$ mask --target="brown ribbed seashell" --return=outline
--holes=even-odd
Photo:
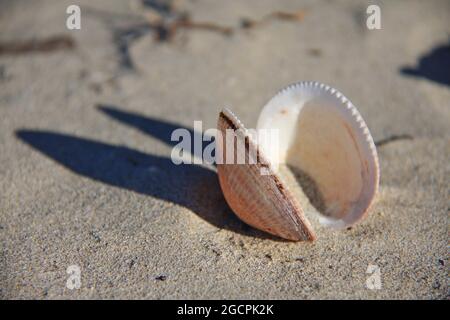
[[[324,200],[324,211],[318,219],[322,224],[337,229],[347,227],[361,220],[366,214],[378,187],[379,175],[378,160],[374,144],[367,127],[355,107],[337,90],[316,82],[302,82],[284,89],[271,100],[263,109],[258,121],[258,129],[281,129],[281,150],[278,158],[282,162],[305,173],[313,179]],[[217,167],[220,184],[226,200],[231,208],[242,221],[256,228],[289,240],[315,240],[316,236],[298,201],[288,189],[278,174],[277,167],[273,165],[274,155],[267,152],[270,148],[266,145],[258,145],[235,115],[229,109],[225,109],[219,114],[218,129],[221,134],[216,141],[217,145],[216,153],[222,156],[222,162],[218,162]],[[242,152],[246,154],[233,154],[233,157],[244,156],[246,164],[230,163],[226,159],[227,148],[236,153]],[[232,149],[227,139],[227,129],[235,133]],[[253,155],[255,162],[248,161]],[[246,148],[236,148],[240,144]]]

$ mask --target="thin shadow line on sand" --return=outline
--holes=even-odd
[[[282,240],[249,227],[238,219],[231,210],[224,199],[215,171],[198,165],[191,165],[187,164],[175,165],[170,158],[148,154],[122,146],[117,146],[88,139],[50,131],[28,130],[15,131],[17,137],[32,147],[75,173],[103,183],[157,198],[177,204],[189,209],[206,221],[220,229],[226,229],[244,235],[263,239]],[[139,123],[149,135],[165,140],[163,133],[171,132],[172,126],[163,121],[145,117],[141,117],[135,114],[127,114]],[[147,125],[156,127],[147,130]],[[126,111],[120,111],[123,115],[127,115]]]

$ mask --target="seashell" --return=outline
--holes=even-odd
[[[323,225],[336,229],[346,228],[355,224],[365,217],[378,188],[379,178],[379,166],[375,144],[363,119],[351,102],[335,89],[317,82],[301,82],[283,89],[264,106],[257,122],[257,130],[266,129],[277,129],[279,133],[279,147],[275,151],[270,140],[255,139],[233,113],[228,109],[221,110],[218,121],[218,129],[221,134],[217,139],[216,154],[226,158],[227,149],[234,153],[233,157],[243,157],[247,160],[256,153],[256,161],[243,164],[218,162],[217,167],[220,184],[226,201],[239,218],[249,225],[277,236],[291,240],[315,240],[316,236],[298,201],[282,179],[279,170],[278,163],[287,165],[296,176],[306,178],[314,187],[314,191],[320,200],[315,206],[319,214],[318,221]],[[231,148],[226,136],[227,128],[236,134],[233,145],[243,144],[245,149]],[[302,179],[298,178],[298,183],[303,186]]]

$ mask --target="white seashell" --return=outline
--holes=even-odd
[[[218,175],[225,198],[232,209],[243,221],[257,228],[290,240],[315,240],[315,235],[298,202],[289,191],[277,172],[278,162],[287,165],[299,179],[299,183],[304,186],[305,181],[312,185],[318,201],[314,204],[320,214],[319,221],[328,226],[336,228],[348,227],[365,217],[378,188],[379,178],[378,158],[373,140],[365,123],[357,110],[348,99],[335,89],[316,82],[303,82],[289,86],[282,90],[265,105],[258,119],[257,129],[279,129],[279,147],[277,153],[271,147],[270,140],[261,140],[257,143],[246,134],[245,128],[233,113],[227,109],[223,110],[219,117],[218,128],[222,133],[223,137],[217,141],[217,153],[226,154],[225,129],[243,131],[236,137],[245,143],[247,157],[252,149],[258,149],[258,162],[254,164],[218,164]],[[268,170],[268,175],[261,175],[261,169]]]

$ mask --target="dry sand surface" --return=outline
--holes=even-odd
[[[177,0],[172,11],[162,6],[158,9],[167,24],[158,26],[158,16],[149,4],[143,8],[140,1],[76,1],[81,5],[82,30],[70,31],[65,28],[67,1],[2,1],[0,5],[0,260],[0,297],[44,299],[67,298],[265,298],[276,299],[365,298],[448,299],[448,232],[450,159],[450,1],[378,1],[382,11],[382,29],[369,31],[365,25],[367,1],[293,1],[281,0],[239,1]],[[301,80],[315,80],[332,85],[348,96],[361,112],[378,144],[381,167],[381,188],[367,219],[351,229],[337,232],[319,228],[316,243],[285,242],[243,225],[225,204],[214,167],[199,165],[174,166],[169,159],[173,145],[169,134],[177,127],[193,128],[193,120],[203,120],[204,129],[214,127],[220,108],[229,105],[248,127],[254,127],[261,107],[282,87]],[[257,20],[275,11],[293,12],[305,9],[303,20],[273,18],[249,28],[241,27],[243,19]],[[378,291],[366,288],[368,265],[379,266],[382,286]],[[66,286],[70,264],[81,268],[81,288],[70,290]],[[40,45],[12,47],[11,41],[41,40],[62,35],[74,38]],[[179,12],[188,12],[191,20],[180,20]],[[164,27],[179,20],[178,28]]]

